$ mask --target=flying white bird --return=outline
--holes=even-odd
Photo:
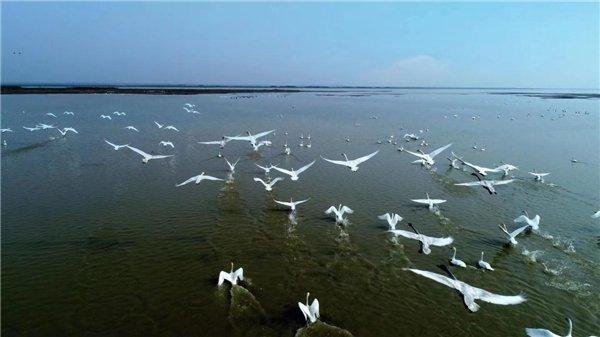
[[[10,132],[14,132],[12,129],[8,128],[3,128],[5,129],[0,129],[1,133]]]
[[[358,165],[368,160],[374,156],[380,151],[378,150],[366,156],[361,157],[353,160],[349,160],[346,154],[342,153],[345,159],[345,161],[332,160],[322,157],[321,158],[331,163],[348,167],[352,172],[356,172],[359,168],[358,169]]]
[[[100,118],[105,119],[113,120],[112,119],[112,117],[111,116],[102,114],[101,116],[100,114]]]
[[[480,268],[492,271],[494,271],[494,270],[489,263],[483,260],[484,254],[484,252],[482,251],[480,260],[478,261],[477,266]]]
[[[125,129],[132,130],[138,132],[140,131],[135,127],[133,126],[128,126],[126,127],[125,128]]]
[[[316,161],[314,161],[304,166],[297,170],[292,169],[290,170],[283,169],[275,166],[271,167],[278,171],[282,173],[286,174],[290,176],[292,181],[297,181],[299,178],[299,174],[305,171],[312,166],[315,162]]]
[[[436,156],[452,145],[453,144],[449,144],[433,151],[428,154],[423,153],[420,149],[419,151],[418,149],[419,153],[413,152],[406,150],[406,152],[407,152],[421,159],[419,159],[413,162],[414,163],[419,163],[427,167],[430,167],[435,164],[434,157]]]
[[[475,186],[480,186],[487,190],[490,194],[497,194],[497,191],[496,191],[494,186],[502,185],[506,184],[511,183],[515,180],[511,179],[507,180],[482,180],[479,176],[478,174],[474,173],[472,174],[477,177],[478,181],[473,182],[461,183],[457,183],[453,185],[460,186],[466,186],[470,187]]]
[[[230,140],[231,139],[226,139],[224,136],[222,140],[214,141],[209,141],[199,142],[197,143],[208,145],[219,145],[221,149],[225,147],[225,146]]]
[[[113,150],[118,150],[125,147],[128,147],[129,144],[121,145],[117,145],[112,143],[107,140],[104,141],[115,149]]]
[[[58,117],[53,113],[46,113],[46,115],[56,118]]]
[[[265,188],[266,191],[272,191],[273,186],[279,181],[281,181],[285,179],[280,177],[274,178],[274,179],[269,181],[268,183],[259,178],[255,177],[253,179],[255,182],[259,182],[263,184]]]
[[[531,226],[533,230],[539,230],[539,225],[541,217],[538,215],[531,219],[528,216],[528,215],[527,211],[522,211],[526,214],[520,216],[513,220],[516,223],[526,223],[530,226]]]
[[[68,111],[66,111],[62,114],[69,115],[73,115],[74,117],[74,112]]]
[[[194,176],[179,184],[176,184],[176,188],[190,183],[195,182],[195,184],[199,184],[202,180],[219,181],[223,181],[223,179],[222,179],[207,175],[206,176],[204,171],[200,175]]]
[[[233,164],[231,163],[225,158],[226,161],[229,167],[230,172],[233,173],[235,172],[235,168],[237,164],[240,160],[240,158],[237,159]]]
[[[340,203],[337,209],[335,206],[331,206],[326,210],[325,211],[326,214],[330,214],[335,213],[336,223],[342,223],[346,222],[346,221],[343,216],[345,213],[352,214],[353,214],[353,210],[348,207],[341,204]]]
[[[494,170],[499,171],[503,171],[504,176],[505,175],[508,175],[510,171],[514,170],[518,170],[518,167],[510,164],[504,164],[495,168]]]
[[[169,146],[173,148],[174,148],[174,146],[173,142],[169,141],[161,141],[160,140],[159,145],[165,146],[165,147]]]
[[[508,230],[505,224],[502,224],[498,227],[508,236],[510,244],[515,245],[518,243],[515,238],[517,236],[521,233],[526,230],[531,226],[529,225],[528,225],[518,228],[512,232],[508,232]]]
[[[56,128],[55,126],[42,123],[38,123],[40,124],[36,125],[37,128],[40,128],[44,130],[47,129]]]
[[[179,130],[175,127],[173,125],[169,125],[169,126],[164,127],[164,129],[173,130],[177,132],[179,132]]]
[[[595,218],[600,218],[600,210],[596,212],[590,217]]]
[[[124,112],[114,111],[113,114],[119,116],[123,116],[127,114]]]
[[[77,130],[71,127],[67,127],[62,130],[59,128],[56,129],[60,132],[60,133],[62,136],[66,136],[66,133],[70,131],[71,132],[78,134]]]
[[[407,268],[405,269],[457,290],[462,294],[464,303],[470,311],[474,312],[478,311],[479,306],[474,300],[479,300],[493,304],[504,305],[513,305],[522,303],[526,301],[526,297],[522,294],[513,296],[498,295],[470,285],[456,279],[456,277],[449,271],[451,278],[435,273],[427,271]]]
[[[403,220],[403,218],[397,214],[395,213],[386,213],[378,216],[378,219],[387,221],[388,224],[390,228],[390,230],[395,230],[396,228],[397,223]]]
[[[296,206],[310,200],[310,198],[308,199],[303,200],[294,202],[292,199],[293,198],[290,198],[290,202],[286,202],[280,201],[273,199],[276,203],[289,207],[292,213],[296,211]]]
[[[264,166],[264,167],[260,165],[256,164],[255,165],[265,171],[265,175],[269,175],[271,169],[276,167],[274,164],[273,166],[270,162],[269,166]]]
[[[155,124],[159,129],[163,128],[164,124],[159,124],[158,122],[154,121]]]
[[[476,165],[465,161],[454,153],[452,151],[452,156],[466,166],[470,167],[472,169],[483,176],[485,176],[490,172],[497,172],[501,171],[497,168],[488,168]]]
[[[231,262],[231,271],[228,273],[224,271],[219,272],[218,285],[219,286],[223,284],[225,280],[228,281],[233,285],[237,285],[238,279],[241,281],[244,281],[243,268],[238,268],[234,273],[233,266],[233,262]]]
[[[532,337],[561,337],[563,336],[554,333],[546,329],[530,328],[525,328],[527,336]],[[572,337],[572,322],[570,318],[567,318],[568,323],[569,327],[568,332],[564,337]]]
[[[544,173],[528,172],[530,174],[534,176],[535,177],[534,179],[535,181],[544,182],[544,177],[550,174],[551,173]]]
[[[29,131],[36,131],[41,129],[41,128],[37,126],[33,127],[27,127],[23,126],[23,128]]]
[[[247,141],[253,144],[256,144],[258,139],[259,138],[263,137],[275,131],[276,130],[271,130],[259,133],[252,135],[248,130],[247,132],[247,136],[234,136],[228,137],[230,136],[225,136],[226,139],[232,140],[236,140]]]
[[[171,157],[174,155],[152,155],[145,152],[137,148],[126,145],[126,147],[135,152],[139,154],[143,157],[142,160],[143,163],[148,163],[149,160],[167,158],[167,157]]]
[[[315,323],[320,316],[319,309],[319,303],[318,299],[315,298],[310,306],[309,305],[309,297],[310,293],[308,292],[307,291],[306,298],[306,304],[300,303],[302,302],[298,302],[298,305],[307,323]]]
[[[271,146],[272,144],[272,142],[268,140],[264,140],[256,143],[251,143],[252,146],[254,151],[258,151],[261,146]]]
[[[445,246],[450,244],[454,241],[452,237],[447,237],[441,238],[431,237],[421,234],[411,223],[407,224],[412,228],[415,233],[403,230],[390,230],[390,232],[397,236],[402,236],[406,238],[413,239],[421,242],[421,251],[426,255],[430,254],[431,250],[430,246]]]
[[[429,210],[433,211],[434,210],[435,210],[438,204],[441,204],[446,202],[448,200],[438,199],[430,199],[428,193],[426,193],[426,198],[428,199],[411,199],[411,201],[422,204],[428,205]]]
[[[450,258],[450,263],[455,266],[466,268],[466,263],[463,261],[459,259],[456,259],[456,247],[452,247],[453,251],[453,255],[451,259]]]

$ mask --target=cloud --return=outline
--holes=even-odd
[[[447,82],[447,77],[449,73],[449,67],[445,62],[428,55],[418,55],[413,57],[396,60],[389,66],[375,70],[368,75],[366,80],[374,85],[405,86],[427,86],[442,85]]]

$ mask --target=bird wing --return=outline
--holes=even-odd
[[[480,186],[484,183],[481,181],[477,181],[473,182],[461,183],[459,183],[453,185],[460,186]]]
[[[455,288],[454,284],[454,280],[453,280],[448,277],[435,273],[427,271],[415,269],[407,268],[404,270],[408,270],[412,272],[430,279],[447,286],[453,288]]]
[[[293,175],[292,171],[291,171],[277,167],[272,167],[275,169],[280,172],[291,176]]]
[[[225,280],[230,281],[228,282],[233,283],[230,274],[223,271],[222,270],[219,274],[218,286],[222,285]]]
[[[321,317],[320,316],[320,307],[318,299],[315,298],[309,308],[311,313],[317,318]]]
[[[305,171],[312,166],[315,162],[316,161],[312,160],[314,161],[309,164],[305,166],[300,168],[301,169],[296,170],[296,174],[298,175],[303,172]]]
[[[407,231],[403,230],[390,230],[390,232],[391,232],[397,236],[399,235],[410,239],[418,240],[420,239],[419,235],[412,232]]]
[[[277,177],[275,178],[274,179],[270,181],[270,185],[272,186],[279,181],[281,181],[285,179],[281,177]]]
[[[152,159],[160,159],[174,156],[172,155],[153,155],[149,157]]]
[[[256,177],[255,177],[252,179],[256,182],[261,182],[265,187],[270,185],[266,183],[261,179]]]
[[[510,237],[515,237],[527,229],[531,225],[528,225],[518,228],[509,234]]]
[[[555,334],[550,331],[546,329],[539,329],[525,328],[527,336],[532,337],[559,337],[559,335]]]
[[[473,294],[474,298],[490,303],[501,305],[508,305],[519,304],[526,301],[526,297],[522,294],[517,295],[513,296],[500,295],[492,293],[488,291],[475,287],[469,285],[463,282],[464,286],[466,286]]]
[[[202,141],[204,142],[199,142],[197,143],[209,145],[216,144],[221,144],[221,141]]]
[[[151,157],[153,156],[137,148],[127,145],[128,148],[133,151],[143,156],[144,157]]]
[[[386,220],[386,221],[390,222],[391,218],[391,217],[389,213],[384,213],[386,214],[380,215],[379,214],[378,219],[382,220]]]
[[[261,165],[255,163],[255,165],[263,170],[267,171],[266,170],[269,168],[265,167],[261,166]]]
[[[116,148],[117,146],[117,145],[112,143],[107,140],[105,140],[105,142],[112,146]]]
[[[448,237],[440,238],[429,237],[430,241],[430,245],[437,246],[445,246],[450,244],[453,242],[453,238],[452,237]]]
[[[295,205],[298,205],[306,202],[310,200],[310,198],[303,200],[294,202]]]
[[[305,320],[308,320],[308,318],[310,315],[310,311],[308,307],[304,304],[300,302],[298,302],[298,305],[301,311],[304,316]]]
[[[239,268],[233,273],[233,277],[231,277],[235,280],[236,278],[242,281],[244,280],[243,269],[244,268]]]
[[[225,136],[225,139],[230,140],[237,140],[248,141],[252,141],[254,138],[250,136]]]
[[[346,206],[343,206],[340,210],[340,211],[343,215],[345,213],[352,214],[353,212],[353,210]]]
[[[524,215],[522,215],[513,220],[513,222],[517,223],[524,222],[529,224],[530,221],[531,220]]]
[[[420,158],[425,159],[425,155],[418,153],[407,150],[405,150],[406,152],[411,154]]]
[[[181,183],[176,185],[176,187],[179,187],[187,184],[193,182],[195,182],[199,176],[194,176]]]
[[[351,161],[349,161],[355,165],[359,165],[359,164],[368,160],[377,154],[378,154],[379,150],[376,151],[368,155],[355,159]]]
[[[272,130],[263,132],[255,134],[256,135],[250,136],[255,139],[263,137],[275,131],[275,129]]]
[[[333,160],[325,158],[321,156],[322,159],[331,163],[344,166],[351,166],[345,161]]]
[[[326,214],[336,213],[337,211],[337,210],[334,206],[331,206],[326,210],[325,211]]]
[[[448,200],[438,199],[430,199],[429,201],[433,204],[439,204],[444,203]]]
[[[510,179],[508,180],[494,180],[490,182],[494,185],[502,185],[511,183],[515,180],[514,179]]]
[[[429,204],[429,200],[427,199],[411,199],[411,201],[418,203],[425,204]]]
[[[435,150],[430,153],[429,154],[430,157],[433,158],[439,154],[452,145],[453,144],[449,144],[447,145],[442,147]]]
[[[280,204],[285,206],[292,207],[293,204],[292,203],[280,201],[273,199],[276,203]]]
[[[212,176],[207,175],[203,175],[203,179],[207,180],[216,181],[221,181],[224,179],[214,177]]]

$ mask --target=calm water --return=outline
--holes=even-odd
[[[589,217],[600,208],[600,114],[598,100],[533,98],[514,95],[492,95],[479,90],[366,90],[330,93],[314,92],[232,99],[233,95],[165,96],[122,95],[2,95],[2,128],[10,127],[16,132],[1,135],[9,144],[2,149],[1,201],[2,243],[2,336],[221,336],[260,335],[236,329],[229,315],[229,292],[215,287],[219,270],[228,270],[230,261],[245,268],[246,284],[266,312],[263,334],[291,337],[305,322],[296,304],[309,291],[320,300],[322,320],[363,336],[523,336],[525,327],[545,327],[562,334],[566,330],[565,315],[574,319],[574,335],[600,334],[600,220]],[[447,287],[402,270],[411,267],[443,273],[436,265],[446,262],[452,251],[447,247],[434,247],[431,255],[419,255],[417,242],[400,238],[396,243],[376,216],[389,211],[403,215],[402,230],[411,221],[429,236],[453,235],[459,258],[473,265],[483,250],[496,271],[454,270],[460,280],[502,294],[527,293],[528,302],[510,307],[481,303],[480,312],[470,313],[464,308],[460,296]],[[448,169],[448,151],[437,157],[438,163],[431,172],[411,163],[415,158],[384,141],[391,135],[398,136],[428,128],[422,135],[431,145],[424,152],[452,142],[451,150],[472,162],[491,168],[503,161],[519,166],[514,184],[498,187],[499,194],[491,197],[482,189],[458,187],[453,184],[475,179],[466,172]],[[277,130],[272,146],[255,155],[245,142],[230,142],[222,153],[231,160],[241,159],[231,184],[207,182],[176,188],[175,184],[203,171],[218,177],[227,176],[225,161],[216,157],[218,148],[195,143],[249,131]],[[251,179],[263,174],[253,163],[280,163],[283,168],[297,167],[317,158],[317,163],[295,182],[285,179],[269,193]],[[506,247],[504,234],[496,226],[502,222],[509,224],[525,209],[542,217],[540,234],[521,235],[515,248]],[[381,152],[355,172],[319,160],[319,155],[336,159],[343,152],[354,158],[377,150]],[[102,139],[158,153],[174,153],[174,158],[142,164],[139,156],[129,150],[113,151]],[[341,230],[322,211],[340,202],[354,209],[348,228]],[[75,127],[80,133],[52,140],[57,130],[30,132],[21,128],[42,122]],[[438,217],[408,200],[426,194],[448,200]],[[300,207],[296,226],[271,199],[312,199]],[[527,170],[551,171],[544,184],[533,182]],[[298,147],[300,133],[312,135],[312,149]],[[178,126],[180,133],[156,129],[153,120]],[[188,114],[181,108],[185,102],[194,103],[201,115]],[[115,110],[127,112],[127,116],[99,119]],[[292,156],[281,155],[286,137],[292,148]],[[158,147],[161,140],[174,141],[175,150]],[[397,145],[416,150],[418,143],[401,142]],[[124,130],[126,125],[135,125],[141,133]],[[75,117],[61,114],[65,110],[75,111]],[[56,113],[59,118],[45,116],[46,111]],[[538,251],[535,258],[522,252]],[[571,156],[584,163],[571,164]],[[472,150],[475,144],[487,151]]]

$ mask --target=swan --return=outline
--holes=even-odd
[[[195,184],[199,184],[202,180],[219,181],[223,181],[223,179],[222,179],[207,175],[206,176],[204,171],[200,175],[194,176],[179,184],[176,184],[176,187],[178,187],[191,183],[191,182],[195,182]]]
[[[466,268],[466,263],[463,261],[459,259],[456,259],[456,247],[452,247],[453,251],[453,255],[449,262],[453,265],[456,266]]]
[[[426,167],[430,167],[435,164],[434,157],[436,156],[452,145],[453,144],[449,144],[445,146],[444,146],[433,151],[428,154],[423,153],[421,150],[417,150],[420,152],[418,153],[406,150],[406,152],[407,152],[421,159],[419,159],[413,162],[414,163],[420,163]]]
[[[308,292],[307,291],[306,298],[306,304],[300,303],[302,302],[298,302],[298,305],[307,323],[315,323],[320,316],[319,309],[319,303],[318,299],[315,298],[310,306],[309,305],[309,297],[310,293]]]
[[[494,270],[489,263],[483,260],[484,254],[484,252],[482,251],[480,260],[478,261],[477,266],[480,268],[492,271],[494,271]]]
[[[179,132],[179,130],[175,127],[172,125],[170,125],[163,128],[169,130],[175,130],[173,131]]]
[[[414,140],[418,140],[419,138],[419,137],[412,133],[410,134],[406,133],[403,137],[406,141]]]
[[[539,224],[541,217],[538,215],[531,219],[528,216],[528,215],[527,211],[523,211],[525,215],[521,215],[512,221],[516,223],[524,222],[531,226],[533,230],[539,230]]]
[[[234,268],[233,262],[231,262],[231,269],[229,273],[222,271],[219,274],[218,284],[216,285],[221,286],[224,282],[225,280],[230,282],[233,285],[237,285],[238,279],[241,281],[244,281],[243,268],[239,268],[234,272],[233,268]]]
[[[600,210],[596,212],[590,217],[595,218],[600,218]]]
[[[269,181],[268,183],[259,178],[255,177],[253,179],[255,182],[259,182],[263,184],[265,188],[266,191],[272,191],[273,186],[279,181],[281,181],[285,179],[280,177],[274,178],[274,179]]]
[[[455,169],[460,169],[460,165],[458,164],[458,160],[455,158],[447,158],[450,162],[450,166]]]
[[[514,182],[514,179],[504,180],[482,180],[478,174],[474,173],[472,174],[477,177],[478,181],[473,182],[461,183],[457,183],[453,185],[458,186],[480,186],[487,190],[490,194],[497,194],[497,191],[496,191],[494,186],[503,185]]]
[[[225,136],[226,139],[233,140],[249,141],[249,142],[254,144],[257,143],[258,138],[264,137],[265,136],[275,131],[275,129],[259,133],[252,135],[248,130],[247,132],[247,136]]]
[[[165,124],[159,124],[158,122],[154,121],[155,125],[160,129],[162,129],[164,125]]]
[[[140,131],[135,127],[133,126],[128,126],[126,127],[125,128],[125,129],[132,130],[138,132]]]
[[[488,168],[480,166],[464,161],[463,159],[452,152],[452,156],[465,165],[469,167],[475,171],[485,177],[488,173],[492,172],[491,173],[499,172],[500,170],[496,168]]]
[[[67,127],[62,130],[60,128],[56,128],[63,137],[66,136],[67,132],[72,132],[78,134],[77,130],[74,130],[76,129],[69,127]]]
[[[495,168],[494,170],[501,171],[503,171],[504,175],[508,175],[510,171],[514,170],[518,170],[518,167],[510,164],[504,164]]]
[[[261,146],[271,146],[272,144],[272,142],[268,140],[265,140],[254,143],[251,143],[252,146],[254,151],[258,151]]]
[[[173,142],[169,141],[161,141],[160,140],[159,145],[165,146],[165,147],[169,146],[173,148],[174,148],[174,146]]]
[[[464,303],[470,311],[475,312],[479,310],[480,306],[474,300],[479,300],[493,304],[504,305],[514,305],[522,303],[526,301],[525,295],[521,294],[513,296],[499,295],[487,291],[470,285],[460,281],[448,270],[452,278],[447,277],[436,273],[416,269],[406,268],[403,270],[407,270],[430,279],[454,289],[458,291],[462,294]]]
[[[284,152],[286,155],[291,155],[291,148],[287,147],[285,147]]]
[[[2,133],[9,132],[15,132],[10,128],[4,128],[0,129],[1,134]]]
[[[299,178],[299,174],[305,171],[312,166],[315,162],[316,161],[314,161],[296,170],[293,169],[289,170],[283,169],[275,166],[271,167],[278,171],[285,174],[290,175],[292,181],[297,181]]]
[[[152,155],[145,152],[137,148],[126,145],[126,147],[135,152],[139,154],[143,157],[142,160],[143,163],[148,163],[149,160],[155,159],[159,159],[174,156],[172,155]]]
[[[377,154],[378,154],[379,150],[376,151],[370,154],[353,160],[349,160],[346,154],[342,153],[345,159],[345,161],[341,161],[326,159],[328,158],[321,157],[322,159],[331,163],[339,165],[346,166],[353,172],[355,172],[359,170],[358,165],[370,159]]]
[[[311,148],[312,146],[311,140],[309,139],[308,143],[306,145],[307,148]]]
[[[212,145],[219,145],[222,150],[225,146],[230,140],[231,139],[227,139],[223,136],[224,137],[220,140],[216,141],[208,141],[198,142],[199,144]]]
[[[334,213],[336,218],[336,223],[343,223],[346,221],[343,217],[344,213],[353,214],[353,210],[348,207],[341,204],[340,203],[337,209],[335,206],[330,206],[326,211],[325,209],[325,213],[328,214]]]
[[[526,328],[526,334],[530,337],[563,337],[550,331],[546,329],[530,328]],[[570,318],[566,318],[568,322],[569,327],[568,332],[564,337],[572,337],[572,322]]]
[[[112,117],[111,116],[102,114],[101,116],[100,114],[100,118],[105,119],[113,120],[112,119]]]
[[[70,115],[74,116],[74,112],[70,111],[66,111],[62,114],[69,115]]]
[[[441,204],[446,202],[448,200],[438,199],[430,199],[428,193],[426,193],[426,195],[427,199],[411,199],[411,201],[422,204],[426,204],[431,211],[435,210],[438,204]]]
[[[129,144],[121,145],[117,145],[112,143],[107,140],[104,140],[105,142],[114,148],[114,150],[118,150],[125,147],[128,147]]]
[[[269,175],[271,169],[275,167],[276,167],[276,165],[272,165],[270,162],[269,166],[264,166],[264,167],[260,165],[256,164],[255,165],[265,171],[265,175]]]
[[[42,123],[40,123],[35,126],[44,130],[47,129],[56,128],[55,126]]]
[[[387,221],[388,224],[390,228],[390,230],[395,230],[396,228],[397,223],[402,221],[403,219],[402,217],[395,213],[386,213],[378,216],[378,219]]]
[[[113,114],[119,116],[123,116],[127,114],[124,112],[114,111]]]
[[[445,246],[451,244],[454,238],[450,237],[439,238],[426,236],[418,232],[418,230],[410,223],[407,225],[412,228],[415,233],[403,230],[390,230],[390,232],[397,236],[402,236],[406,238],[413,239],[421,242],[421,251],[426,255],[430,254],[431,252],[430,246]]]
[[[310,200],[310,198],[303,200],[294,202],[292,199],[293,198],[290,198],[290,202],[286,202],[280,201],[273,199],[276,203],[289,207],[292,213],[296,211],[296,206]]]
[[[519,242],[516,241],[515,237],[531,226],[529,224],[525,226],[517,228],[517,229],[509,233],[505,224],[502,224],[498,227],[508,236],[510,244],[515,245]]]
[[[47,116],[50,116],[56,118],[58,117],[53,113],[46,113]]]
[[[237,159],[233,164],[231,163],[225,158],[226,161],[229,167],[229,171],[232,173],[236,172],[235,171],[235,168],[237,164],[240,160],[240,158]]]
[[[530,174],[534,176],[535,177],[534,179],[535,181],[544,182],[544,177],[550,174],[551,173],[544,173],[528,172]]]

